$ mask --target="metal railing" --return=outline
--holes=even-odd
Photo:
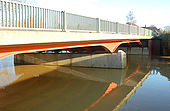
[[[4,1],[0,0],[0,26],[3,27],[8,27],[13,28],[11,27],[20,28],[35,28],[52,29],[61,29],[61,15],[60,11],[58,11],[42,8],[29,5],[15,2]]]
[[[118,33],[125,34],[131,34],[129,33],[129,29],[130,29],[128,24],[122,24],[118,23],[119,27],[118,25]]]
[[[140,35],[145,35],[145,29],[144,28],[140,28]]]
[[[83,16],[78,15],[69,13],[66,13],[66,17],[67,29],[70,30],[81,30],[92,31],[96,31],[97,27],[95,26],[97,26],[96,23],[96,19],[94,18]]]
[[[100,20],[100,31],[103,32],[107,32],[116,33],[116,29],[117,25],[116,27],[116,22],[107,21],[105,20]]]
[[[106,20],[101,20],[98,18],[93,18],[74,14],[68,13],[64,11],[59,11],[43,8],[30,5],[21,3],[8,1],[2,0],[0,0],[0,26],[1,28],[30,29],[40,29],[47,30],[52,29],[56,30],[69,31],[77,31],[96,32],[111,33],[124,34],[139,35],[148,36],[152,36],[152,31],[147,29],[141,28],[137,26],[127,25],[129,24],[123,24]]]
[[[139,34],[138,29],[138,27],[136,26],[130,26],[130,32],[129,33],[134,35],[138,35]]]

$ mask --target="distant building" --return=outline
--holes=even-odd
[[[142,28],[145,28],[153,31],[153,35],[156,36],[160,36],[161,34],[161,30],[154,26],[146,27],[146,26]]]
[[[134,23],[131,22],[127,22],[126,24],[139,27],[139,26]]]

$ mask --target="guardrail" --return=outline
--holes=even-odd
[[[47,30],[49,29],[66,31],[70,30],[75,31],[97,32],[109,33],[130,34],[135,35],[139,35],[152,36],[152,31],[147,29],[138,27],[139,26],[134,26],[126,24],[121,24],[121,23],[104,20],[102,20],[98,18],[93,18],[74,14],[68,13],[64,11],[59,11],[43,8],[30,5],[21,3],[8,1],[0,0],[0,27],[5,28],[34,29],[38,29]]]
[[[35,28],[52,29],[60,29],[61,27],[61,13],[62,12],[53,10],[37,7],[25,4],[14,2],[4,1],[0,0],[0,26],[3,27],[7,27],[24,28]]]

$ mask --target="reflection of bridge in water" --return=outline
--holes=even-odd
[[[15,66],[16,75],[23,73],[24,75],[19,78],[14,85],[9,86],[5,89],[1,89],[2,94],[0,97],[1,101],[0,102],[0,109],[4,109],[25,110],[25,109],[32,110],[68,110],[68,109],[73,111],[78,110],[111,110],[115,109],[116,110],[120,108],[130,97],[137,89],[147,77],[149,75],[149,71],[147,68],[148,62],[147,64],[148,58],[146,57],[141,57],[135,58],[130,56],[128,58],[129,62],[128,68],[123,70],[115,69],[106,69],[84,68],[77,68],[61,67],[42,65],[23,65]],[[40,75],[38,78],[28,79],[36,75]],[[7,95],[4,94],[7,93]]]

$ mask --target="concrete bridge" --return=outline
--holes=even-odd
[[[20,3],[1,0],[0,3],[0,60],[8,56],[13,55],[24,53],[36,52],[41,51],[51,50],[68,49],[80,47],[100,46],[109,52],[114,52],[120,44],[127,43],[136,42],[140,42],[141,39],[152,39],[152,31],[147,29],[134,26],[106,20],[103,20],[99,18],[93,18],[65,12],[66,11],[59,11],[38,7]]]

